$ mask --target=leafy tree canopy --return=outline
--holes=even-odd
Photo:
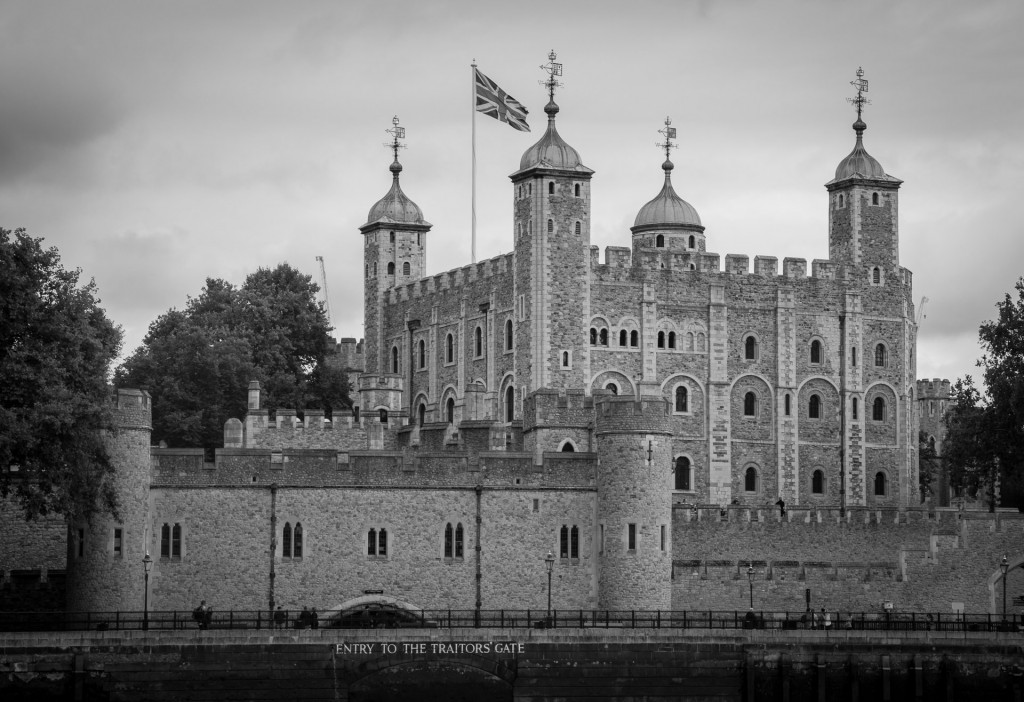
[[[323,304],[315,299],[319,288],[310,278],[284,263],[273,269],[260,269],[248,276],[240,289],[221,279],[209,279],[198,297],[189,299],[184,310],[171,309],[152,323],[142,345],[117,369],[115,378],[118,386],[143,388],[152,394],[154,440],[181,447],[220,446],[226,419],[242,416],[246,413],[248,382],[260,380],[262,408],[323,409],[327,412],[350,405],[345,374],[331,363],[333,344]]]
[[[996,485],[1004,506],[1023,506],[1021,487],[1024,482],[1024,276],[1015,283],[1016,297],[1007,294],[997,306],[997,319],[984,322],[979,328],[979,340],[984,352],[977,364],[981,369],[986,393],[979,392],[970,376],[956,382],[951,390],[952,406],[945,416],[947,435],[944,447],[944,458],[949,462],[952,486],[972,490],[983,489],[991,510],[996,509]]]
[[[22,229],[11,231],[0,228],[0,495],[14,495],[29,518],[56,512],[72,520],[90,517],[98,508],[117,514],[116,496],[105,476],[114,471],[103,440],[103,432],[112,429],[112,406],[106,380],[121,343],[122,331],[107,318],[98,301],[94,282],[79,286],[80,271],[63,269],[56,248],[43,249],[41,239],[33,239]]]

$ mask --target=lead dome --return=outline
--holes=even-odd
[[[579,153],[562,139],[555,126],[555,116],[559,111],[559,106],[552,100],[543,109],[548,116],[548,124],[547,129],[541,139],[524,152],[520,165],[520,171],[536,166],[563,169],[584,169]]]
[[[677,226],[702,227],[701,219],[694,207],[684,200],[675,192],[671,182],[671,172],[674,166],[671,160],[667,159],[662,165],[665,175],[665,181],[662,189],[657,196],[642,207],[636,217],[633,227]]]
[[[388,193],[371,207],[367,219],[367,224],[378,222],[386,222],[402,224],[414,224],[423,225],[428,224],[423,218],[422,210],[402,191],[399,180],[402,167],[396,158],[389,168],[393,176],[393,183]]]

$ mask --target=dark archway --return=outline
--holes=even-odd
[[[514,677],[507,669],[491,671],[457,660],[434,659],[409,661],[381,668],[351,684],[348,698],[350,702],[394,702],[412,700],[419,702],[511,702],[513,698],[513,686],[511,681]]]

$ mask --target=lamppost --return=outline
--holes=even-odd
[[[145,577],[144,606],[143,630],[148,630],[148,598],[149,576],[152,566],[153,560],[148,552],[144,556],[143,562]]]
[[[1006,601],[1007,579],[1007,575],[1009,567],[1007,557],[1004,553],[1000,563],[1000,567],[1002,572],[1002,586],[1003,591],[1002,604],[1002,617],[1004,624],[1006,620]]]
[[[751,563],[748,562],[748,566],[747,573],[750,591],[750,609],[753,610],[753,593],[752,589],[753,581],[753,577],[755,572],[753,568]]]
[[[550,550],[544,559],[546,564],[548,580],[547,616],[550,623],[551,611],[551,590],[553,566],[555,561],[555,556]]]

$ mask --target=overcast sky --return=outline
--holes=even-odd
[[[666,115],[679,130],[673,185],[703,218],[709,252],[827,259],[827,182],[854,144],[851,80],[861,65],[870,84],[865,146],[890,175],[900,178],[900,263],[914,272],[914,299],[929,298],[919,337],[918,376],[953,378],[976,372],[977,328],[1024,270],[1024,90],[1024,3],[1014,0],[959,2],[826,1],[506,2],[461,1],[333,2],[0,2],[0,227],[25,229],[60,250],[65,264],[96,280],[107,314],[125,329],[125,354],[138,346],[151,320],[199,293],[209,276],[240,284],[255,269],[287,262],[319,279],[316,255],[325,259],[336,336],[362,336],[362,242],[358,227],[390,186],[388,129],[395,114],[407,130],[402,186],[432,224],[427,256],[429,274],[470,263],[471,61],[530,110],[531,133],[522,133],[483,115],[477,117],[478,260],[512,250],[512,189],[507,176],[518,169],[520,154],[543,134],[545,97],[540,66],[553,48],[564,68],[558,129],[593,171],[592,244],[628,247],[633,217],[661,189],[663,153],[655,146]]]

